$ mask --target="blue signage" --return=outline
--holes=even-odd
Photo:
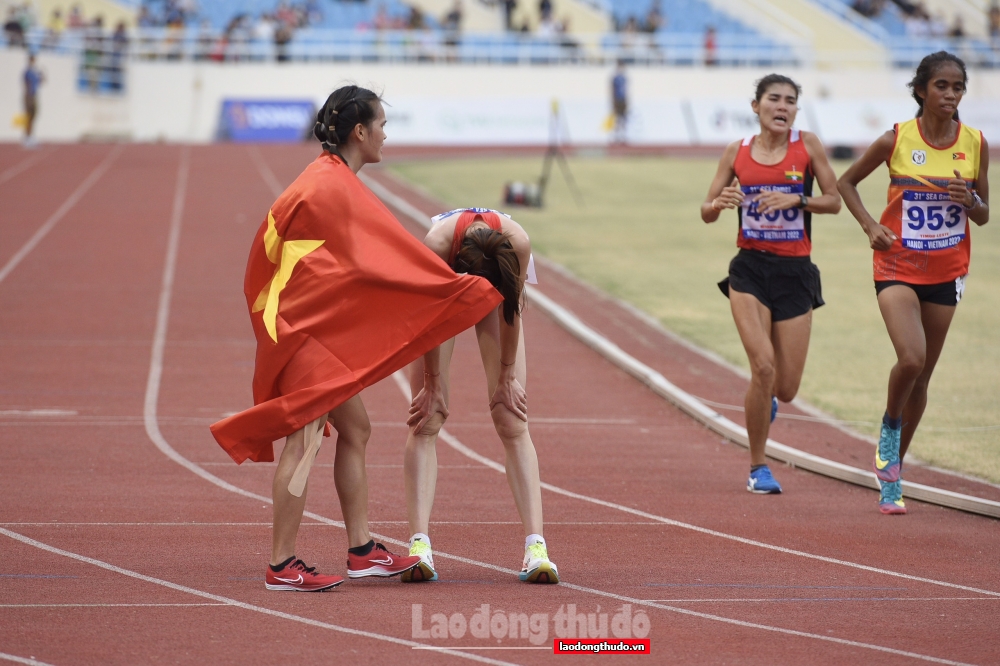
[[[297,142],[311,136],[316,110],[312,100],[238,100],[228,99],[223,101],[218,134],[220,140],[239,142]]]

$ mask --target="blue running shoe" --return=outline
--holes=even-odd
[[[879,508],[881,513],[889,515],[901,515],[907,512],[902,496],[901,481],[893,482],[880,482],[880,489]]]
[[[748,481],[747,488],[748,491],[756,494],[780,494],[782,491],[781,487],[773,477],[767,465],[765,465],[751,471]]]
[[[899,453],[900,449],[901,428],[894,429],[883,423],[881,427],[881,433],[873,465],[875,473],[879,480],[890,483],[899,481],[901,462]]]
[[[778,402],[776,397],[772,396],[771,407],[770,422],[772,423],[775,421],[778,410]]]

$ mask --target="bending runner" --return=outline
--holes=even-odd
[[[957,305],[964,292],[971,251],[970,219],[981,226],[989,221],[988,145],[981,132],[959,122],[958,107],[966,90],[967,74],[963,60],[944,51],[925,56],[919,65],[909,86],[919,107],[916,118],[896,125],[871,145],[862,157],[845,172],[837,184],[848,208],[862,226],[873,250],[873,271],[878,304],[898,358],[889,375],[887,403],[874,465],[881,486],[879,504],[882,514],[905,514],[901,483],[902,462],[926,406],[928,384],[943,347]],[[866,210],[856,186],[883,162],[890,166],[888,203],[878,223]]]
[[[798,391],[807,355],[813,309],[823,305],[819,269],[810,261],[812,213],[837,213],[841,207],[835,177],[822,144],[814,134],[793,129],[801,87],[788,77],[772,73],[758,81],[752,108],[759,118],[760,133],[727,146],[700,212],[705,223],[716,222],[722,210],[737,208],[739,221],[738,254],[730,263],[729,276],[718,285],[730,300],[733,317],[751,365],[751,381],[744,401],[751,460],[747,490],[760,494],[780,494],[781,488],[766,465],[765,448],[770,426],[777,413],[778,401],[791,402]],[[813,179],[818,180],[823,196],[813,196]]]
[[[537,455],[528,431],[524,342],[520,315],[523,283],[536,283],[528,236],[509,216],[486,208],[458,209],[435,217],[424,243],[455,271],[485,277],[503,297],[502,308],[495,308],[475,326],[485,373],[491,416],[504,448],[507,477],[526,534],[524,559],[520,580],[534,583],[559,583],[558,567],[549,560],[543,530],[541,493]],[[403,575],[403,582],[437,580],[428,532],[437,479],[436,439],[449,413],[450,366],[455,342],[454,337],[410,365],[411,405],[404,462],[409,523],[411,531],[410,554],[420,556],[421,564]]]
[[[234,460],[273,461],[273,440],[287,438],[273,479],[273,549],[265,577],[266,589],[308,591],[326,590],[343,582],[340,576],[320,574],[295,556],[295,542],[305,503],[305,488],[296,496],[289,487],[294,473],[306,454],[306,443],[317,447],[322,433],[337,430],[334,476],[348,537],[348,576],[395,576],[419,564],[418,556],[397,556],[372,540],[368,530],[365,453],[371,425],[359,392],[404,366],[494,311],[501,298],[486,280],[454,274],[404,228],[355,174],[366,164],[381,161],[385,116],[379,97],[369,90],[348,85],[332,93],[318,114],[314,133],[323,143],[324,152],[277,198],[253,242],[244,287],[257,344],[253,390],[255,406],[211,426],[213,435]]]

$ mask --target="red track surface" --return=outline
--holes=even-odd
[[[510,650],[533,645],[527,638],[418,639],[433,646],[506,648],[467,655],[517,663],[550,662],[555,613],[573,603],[577,612],[613,615],[625,602],[648,613],[653,656],[638,662],[781,663],[908,662],[924,657],[974,663],[999,663],[1000,574],[996,521],[912,502],[909,516],[888,519],[876,512],[875,493],[797,470],[777,468],[784,496],[752,496],[744,490],[748,454],[703,429],[530,308],[526,316],[532,427],[544,481],[581,497],[545,491],[546,536],[566,584],[542,587],[517,583],[523,535],[503,476],[441,442],[439,488],[432,531],[442,582],[407,587],[395,580],[352,582],[322,596],[265,592],[261,581],[270,543],[270,506],[217,485],[170,460],[154,443],[142,419],[181,156],[191,159],[155,416],[166,447],[237,489],[267,497],[271,465],[233,465],[211,438],[206,425],[249,404],[254,346],[240,289],[247,248],[274,195],[255,160],[260,155],[281,185],[292,180],[316,151],[299,148],[127,146],[102,176],[0,283],[0,450],[4,463],[0,517],[0,653],[54,664],[217,663],[433,663],[465,661],[391,641],[413,641],[412,604],[422,604],[424,628],[434,613],[472,615],[483,604],[515,613],[549,614],[547,650]],[[551,270],[541,270],[541,288],[626,349],[693,393],[721,402],[738,402],[744,382]],[[0,271],[113,149],[109,145],[63,147],[0,184]],[[373,530],[401,541],[407,537],[401,467],[406,401],[391,378],[363,393],[374,426],[369,451]],[[484,381],[473,339],[465,333],[456,347],[451,434],[481,455],[500,462],[503,454],[486,412]],[[298,555],[328,571],[343,572],[346,543],[342,529],[321,519],[339,520],[328,442],[318,460]],[[776,440],[863,466],[872,450],[823,425],[778,422]],[[907,468],[913,479],[988,496],[993,489],[935,473]],[[32,154],[0,146],[0,177]],[[593,656],[566,658],[565,663],[604,661]]]

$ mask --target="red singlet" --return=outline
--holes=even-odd
[[[745,197],[744,202],[738,212],[740,225],[737,244],[740,248],[763,251],[782,256],[802,257],[811,255],[811,213],[798,208],[770,212],[764,215],[758,214],[756,202],[751,200],[761,191],[774,190],[782,192],[812,196],[813,174],[809,155],[799,130],[793,129],[790,133],[786,156],[780,163],[773,165],[762,165],[751,156],[752,143],[756,136],[747,137],[740,145],[733,167]]]
[[[482,221],[495,231],[502,231],[502,226],[501,221],[498,215],[491,211],[484,212],[473,210],[467,210],[461,214],[456,223],[453,236],[453,240],[448,262],[449,266],[453,266],[458,253],[465,238],[465,235],[469,227],[477,221]]]

